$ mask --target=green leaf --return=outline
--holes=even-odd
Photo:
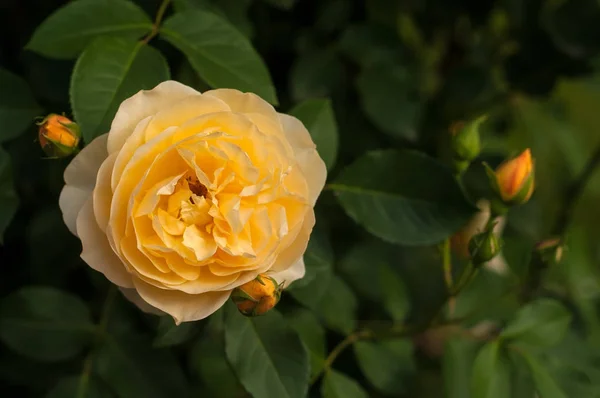
[[[243,91],[253,92],[276,106],[277,96],[268,71],[263,61],[247,39],[234,27],[225,20],[209,12],[198,10],[192,10],[187,12],[174,15],[165,22],[161,30],[161,36],[184,53],[198,74],[211,86],[217,88],[233,88]]]
[[[321,388],[321,393],[323,398],[368,398],[368,394],[363,389],[358,382],[334,370],[329,370],[325,376]]]
[[[331,48],[321,48],[300,54],[294,64],[290,73],[289,84],[292,97],[295,101],[301,101],[313,98],[317,98],[330,97],[338,89],[342,89],[344,83],[345,71],[345,66],[341,61],[336,51]]]
[[[383,393],[392,396],[402,395],[407,391],[410,384],[410,377],[415,371],[412,355],[413,346],[410,340],[402,339],[378,343],[366,342],[358,342],[354,344],[354,349],[359,366],[363,373],[370,383]]]
[[[412,151],[380,150],[369,152],[342,171],[341,175],[331,186],[347,214],[373,234],[389,242],[407,245],[427,245],[437,243],[451,235],[470,219],[475,209],[465,199],[450,169],[422,154]]]
[[[151,31],[152,23],[144,11],[132,2],[124,0],[80,0],[69,3],[52,14],[36,29],[26,48],[49,57],[70,59],[74,58],[95,38],[101,36],[120,37],[134,40]]]
[[[159,320],[157,334],[154,340],[153,345],[156,347],[165,347],[177,345],[184,343],[191,339],[197,331],[199,326],[199,322],[185,322],[179,325],[176,325],[172,317],[168,316],[162,316]]]
[[[532,356],[525,353],[520,353],[526,361],[530,368],[537,391],[541,398],[568,398],[561,389],[560,389],[544,365]]]
[[[378,263],[379,273],[379,279],[381,292],[383,300],[383,305],[394,321],[402,322],[405,318],[409,310],[409,302],[408,295],[405,284],[397,273],[386,263]]]
[[[20,77],[4,69],[0,69],[0,142],[7,141],[16,137],[22,133],[27,127],[33,125],[35,117],[40,115],[41,111],[35,100],[27,83]]]
[[[19,200],[14,185],[13,180],[12,169],[9,155],[0,146],[0,244],[3,244],[4,234],[7,227],[8,227],[16,212],[19,204]]]
[[[244,391],[227,360],[225,350],[224,323],[223,317],[225,312],[222,309],[209,317],[208,324],[202,336],[196,340],[189,356],[190,367],[201,380],[206,389],[207,396],[215,398],[228,398],[241,396]]]
[[[539,299],[527,305],[517,312],[514,319],[510,321],[500,335],[501,338],[512,340],[516,343],[522,343],[529,346],[546,347],[554,345],[563,339],[571,321],[571,315],[566,308],[556,301],[551,299]]]
[[[460,338],[452,338],[447,341],[445,345],[442,367],[447,398],[470,398],[470,377],[472,373],[473,364],[477,351],[478,343],[471,340]]]
[[[311,377],[320,373],[323,368],[325,362],[326,354],[325,331],[319,321],[311,311],[301,308],[297,308],[292,311],[284,313],[285,318],[291,327],[296,330],[300,338],[310,355],[311,371]]]
[[[137,333],[116,338],[109,335],[94,357],[93,368],[95,372],[110,388],[118,398],[161,398],[184,397],[189,389],[187,380],[172,351],[168,349],[161,349],[153,348],[150,340]]]
[[[42,361],[58,361],[71,358],[80,353],[83,348],[92,340],[95,330],[89,311],[85,304],[77,297],[53,288],[45,287],[23,287],[2,300],[0,310],[0,339],[11,348],[21,354]]]
[[[510,369],[504,354],[501,350],[499,341],[493,341],[486,344],[478,353],[474,363],[471,381],[471,388],[472,398],[505,398],[510,396],[509,393],[511,389],[510,378]]]
[[[313,140],[317,146],[317,150],[324,161],[328,170],[332,169],[336,161],[338,148],[338,133],[337,126],[330,100],[321,99],[305,100],[293,108],[289,113],[293,116],[297,117],[303,123],[310,133]]]
[[[354,293],[340,277],[334,275],[330,280],[324,296],[316,308],[312,308],[322,320],[328,328],[347,335],[351,333],[356,329],[358,301]]]
[[[252,318],[245,317],[238,313],[237,309],[230,306],[227,310],[225,316],[225,337],[227,357],[238,378],[247,391],[254,396],[264,398],[286,398],[303,397],[307,394],[310,368],[308,354],[298,335],[286,325],[285,319],[276,310],[272,310],[263,316]]]
[[[328,278],[332,271],[334,262],[333,251],[329,238],[324,230],[317,226],[312,233],[307,248],[304,255],[304,259],[306,271],[305,276],[301,279],[292,283],[286,291],[293,292],[298,292],[303,288],[312,284],[317,279]],[[312,301],[318,302],[324,293],[324,291],[311,289],[312,293],[307,290],[302,290],[308,294],[312,294]],[[320,285],[318,281],[314,286]],[[298,294],[303,295],[303,293]]]
[[[114,397],[104,386],[93,378],[89,378],[84,381],[82,376],[72,376],[60,380],[55,386],[44,398],[65,398],[69,397],[86,398],[110,398]]]
[[[177,12],[186,12],[192,9],[200,9],[214,13],[226,19],[247,37],[252,37],[254,33],[254,27],[248,15],[248,10],[254,0],[174,0],[174,4]]]
[[[80,57],[75,66],[72,77],[70,91],[71,103],[75,117],[81,128],[84,140],[88,143],[96,137],[108,132],[112,121],[121,102],[141,90],[153,88],[160,83],[169,79],[169,70],[165,59],[158,51],[141,42],[117,38],[100,38],[87,47]]]
[[[418,137],[418,125],[422,111],[415,88],[415,76],[403,67],[386,65],[382,65],[364,70],[358,79],[357,84],[361,97],[362,107],[369,118],[377,127],[394,137],[415,141]]]

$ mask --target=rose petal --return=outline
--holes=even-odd
[[[226,302],[230,295],[231,291],[218,291],[192,295],[180,291],[172,290],[160,289],[150,285],[138,279],[134,279],[135,286],[142,299],[151,305],[167,313],[173,317],[177,325],[183,322],[196,321],[207,317],[216,311]]]
[[[199,95],[199,92],[187,86],[175,81],[165,81],[151,90],[142,90],[128,99],[122,102],[113,120],[109,134],[108,143],[108,152],[111,154],[120,150],[139,122],[148,116],[153,115],[172,104],[176,103],[187,97]]]
[[[101,231],[94,216],[93,203],[93,199],[90,197],[81,210],[77,218],[77,231],[82,243],[82,249],[81,258],[92,268],[102,273],[113,283],[121,287],[133,287],[132,278],[119,258],[112,249],[108,242],[106,235]]]

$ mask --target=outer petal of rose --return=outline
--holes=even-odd
[[[162,316],[166,314],[165,313],[152,306],[142,299],[138,292],[133,288],[119,288],[122,294],[131,302],[144,312]]]
[[[93,206],[93,198],[90,197],[81,210],[77,218],[77,231],[82,243],[82,249],[81,258],[92,268],[102,273],[113,283],[121,287],[129,288],[133,287],[132,279],[131,275],[127,272],[124,265],[114,252],[111,247],[105,234],[100,229],[95,218]]]
[[[134,277],[134,284],[138,292],[143,299],[151,305],[173,316],[176,324],[180,324],[181,322],[196,321],[207,317],[216,311],[224,304],[231,294],[231,291],[218,291],[192,295],[176,290],[161,289],[150,285]]]
[[[271,117],[275,120],[277,119],[277,113],[273,107],[267,102],[257,95],[252,93],[245,93],[232,89],[215,89],[207,91],[202,95],[207,96],[213,96],[222,100],[227,103],[233,112],[246,114],[249,113],[258,113],[266,116]]]
[[[313,205],[316,201],[325,184],[327,173],[326,167],[324,162],[318,154],[316,148],[309,133],[302,123],[294,117],[280,113],[279,116],[284,132],[294,151],[295,156],[299,166],[306,179],[308,184],[310,200]]]
[[[122,102],[111,125],[108,142],[108,152],[111,154],[120,150],[129,136],[140,121],[149,116],[157,113],[162,109],[187,97],[200,94],[196,90],[175,81],[166,81],[161,83],[151,90],[143,90]]]
[[[102,231],[105,232],[109,221],[112,196],[111,181],[111,176],[117,154],[116,153],[109,156],[104,162],[100,168],[97,175],[96,185],[93,192],[93,203],[95,216],[99,226]]]
[[[91,195],[94,188],[98,171],[107,156],[106,143],[108,138],[106,134],[96,138],[81,151],[71,162],[65,170],[64,179],[66,183],[60,195],[59,202],[59,206],[62,212],[64,221],[71,232],[77,236],[76,225],[77,217],[82,207]]]
[[[279,283],[284,282],[284,287],[286,288],[294,281],[301,278],[305,276],[305,265],[302,257],[285,270],[277,272],[267,272],[267,274],[275,279]]]
[[[301,261],[306,250],[310,236],[310,235],[315,224],[315,218],[313,210],[311,208],[306,214],[304,222],[298,235],[292,244],[280,253],[271,268],[271,272],[274,274],[287,271],[290,267],[299,266],[297,261]],[[302,271],[301,278],[304,274]]]

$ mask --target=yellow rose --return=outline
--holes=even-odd
[[[202,94],[178,82],[168,81],[149,91],[142,91],[122,103],[114,119],[109,133],[95,139],[76,156],[65,171],[65,186],[60,197],[60,205],[67,227],[82,240],[82,259],[121,288],[125,295],[143,309],[163,311],[173,316],[177,323],[205,318],[223,305],[233,290],[263,273],[286,285],[304,276],[303,254],[315,221],[313,207],[325,183],[326,169],[307,130],[297,119],[280,113],[256,95],[228,89],[211,90]]]

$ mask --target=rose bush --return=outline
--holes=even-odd
[[[177,323],[202,319],[220,308],[234,289],[263,273],[286,285],[305,275],[303,256],[315,220],[313,206],[325,183],[326,170],[308,131],[296,118],[276,112],[273,107],[256,95],[228,89],[219,89],[201,93],[174,81],[166,81],[150,91],[141,91],[121,104],[108,133],[93,140],[72,161],[64,173],[65,184],[60,197],[60,205],[65,223],[82,241],[82,259],[121,288],[126,297],[147,311],[160,311],[170,314]]]

